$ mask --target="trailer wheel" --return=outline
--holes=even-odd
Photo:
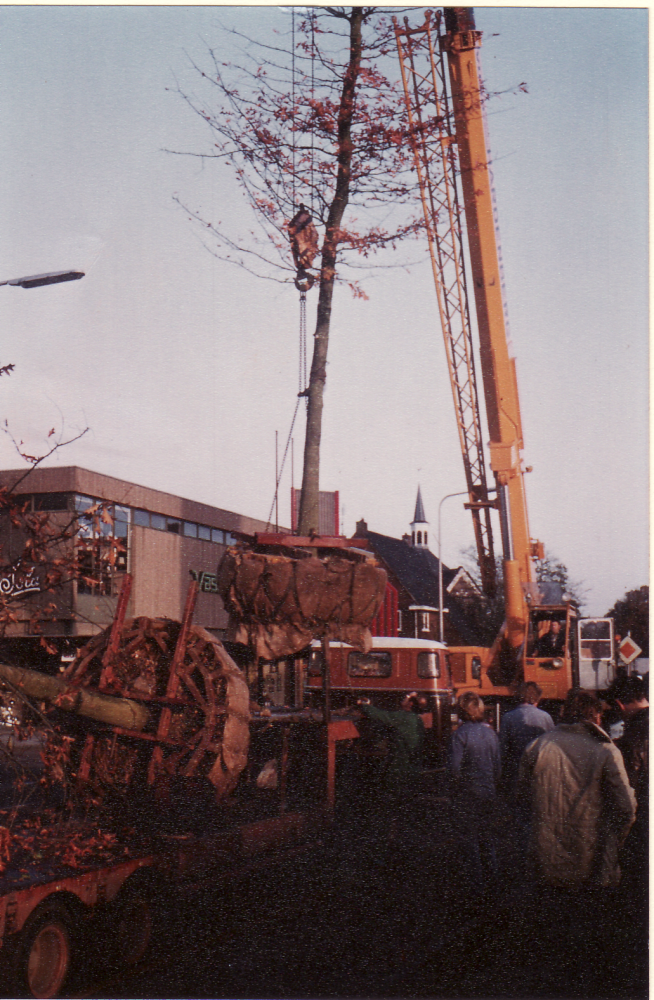
[[[126,886],[117,901],[117,911],[114,927],[119,958],[126,966],[133,966],[143,959],[151,946],[153,934],[153,917],[150,893],[145,885],[135,885],[134,887]]]
[[[70,915],[64,906],[57,904],[46,904],[43,908],[37,909],[23,928],[19,957],[18,972],[29,997],[39,998],[47,1000],[58,996],[70,970],[72,955],[72,936]]]

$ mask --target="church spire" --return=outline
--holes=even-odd
[[[411,543],[414,548],[428,549],[428,529],[429,523],[426,519],[421,493],[420,486],[418,486],[414,517],[411,523]]]
[[[416,523],[422,523],[426,521],[420,486],[418,486],[414,517],[413,522]]]

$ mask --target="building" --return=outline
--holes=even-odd
[[[50,523],[73,526],[74,536],[67,544],[70,555],[75,546],[82,567],[81,577],[49,592],[38,566],[19,582],[23,592],[15,593],[11,608],[16,620],[6,627],[7,639],[35,640],[26,647],[44,646],[39,637],[44,636],[52,650],[71,651],[111,623],[125,572],[134,576],[127,616],[167,617],[181,620],[190,578],[197,578],[199,586],[194,622],[223,639],[228,618],[217,590],[217,569],[226,548],[241,536],[270,529],[266,522],[76,467],[36,468],[25,477],[25,470],[0,471],[0,488],[13,490],[25,499],[25,510],[46,514]],[[5,519],[0,528],[5,574],[0,579],[0,593],[11,596],[11,587],[17,585],[9,568],[11,552],[17,550],[16,528]],[[114,559],[101,557],[113,549]]]
[[[439,560],[429,549],[429,523],[426,519],[421,493],[419,488],[410,532],[399,539],[371,531],[365,520],[358,521],[354,537],[360,545],[373,551],[389,576],[384,602],[372,628],[372,634],[431,639],[440,639]],[[444,641],[450,645],[479,645],[482,640],[478,623],[479,589],[463,566],[453,569],[443,565],[443,617]]]

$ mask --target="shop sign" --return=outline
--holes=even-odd
[[[200,571],[190,570],[192,578],[198,581],[199,589],[200,591],[210,593],[218,593],[217,578],[217,574],[205,571]]]
[[[0,576],[0,597],[13,597],[32,592],[39,592],[41,589],[40,583],[35,573],[35,568],[33,567],[24,571],[11,571]]]

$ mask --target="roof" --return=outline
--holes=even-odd
[[[32,469],[27,468],[0,471],[0,487],[16,488],[16,494],[49,493],[74,493],[135,508],[141,508],[163,515],[201,523],[231,531],[250,534],[268,530],[270,526],[264,522],[241,514],[153,489],[75,466],[39,467]]]
[[[426,651],[435,649],[446,648],[445,644],[441,643],[437,640],[424,639],[408,637],[388,636],[372,636],[372,650],[381,649],[417,649]],[[340,641],[330,640],[329,644],[330,648],[334,647],[339,648],[353,648],[347,643]],[[311,644],[312,648],[320,648],[320,640],[312,640]]]
[[[414,517],[412,523],[427,523],[421,494],[420,485],[418,488]]]
[[[371,547],[392,574],[410,595],[415,605],[439,607],[439,559],[427,549],[414,547],[401,540],[366,530],[365,535]],[[443,564],[443,608],[448,610],[450,623],[467,643],[476,641],[476,635],[462,610],[459,601],[446,590],[459,573],[459,569],[451,569]]]

